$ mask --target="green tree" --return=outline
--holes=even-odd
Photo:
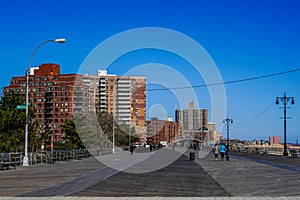
[[[116,120],[114,124],[115,126],[115,144],[118,146],[128,146],[129,142],[130,127],[124,123],[116,123]],[[98,115],[97,114],[99,124],[109,140],[112,141],[113,126],[113,122],[114,118],[113,117],[110,113],[106,112],[99,112]],[[139,137],[135,134],[135,130],[132,126],[131,128],[131,142],[135,142],[139,140]]]
[[[0,152],[11,152],[24,151],[25,135],[25,122],[26,118],[25,114],[25,110],[16,109],[17,105],[24,105],[25,102],[19,93],[13,91],[8,93],[1,97],[0,104]],[[36,119],[34,106],[33,108],[32,104],[29,108],[29,112],[28,117],[29,115],[28,138],[28,142],[29,150],[33,151],[37,148],[39,141],[37,134],[37,129],[40,123]]]
[[[65,134],[63,143],[60,144],[61,148],[70,149],[77,149],[84,148],[84,146],[76,129],[75,125],[74,120],[67,120],[62,126],[62,130],[64,133]]]

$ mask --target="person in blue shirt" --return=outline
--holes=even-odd
[[[221,157],[221,161],[225,160],[224,159],[224,158],[226,151],[227,150],[224,142],[221,142],[221,144],[219,148],[219,150]]]

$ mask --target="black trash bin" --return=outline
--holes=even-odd
[[[195,160],[195,152],[190,152],[190,158],[191,162],[193,160]]]

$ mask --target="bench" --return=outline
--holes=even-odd
[[[15,170],[16,168],[16,166],[19,165],[19,162],[11,160],[8,154],[0,154],[0,169],[3,170],[4,168],[9,169],[11,165],[13,167],[14,167]]]
[[[292,158],[299,158],[300,152],[299,150],[294,149],[290,149],[291,157]]]
[[[46,155],[47,161],[49,164],[53,164],[59,161],[59,157],[58,157],[52,153],[47,153]]]
[[[10,165],[11,166],[15,167],[13,168],[16,169],[16,166],[20,163],[14,162],[1,162],[0,165],[1,166],[0,169],[3,170],[4,168],[9,169]]]

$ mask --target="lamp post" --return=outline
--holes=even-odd
[[[26,72],[26,102],[25,106],[26,112],[26,116],[25,133],[25,150],[24,155],[25,153],[23,160],[23,166],[27,166],[29,165],[28,154],[28,125],[29,121],[28,112],[29,94],[29,77],[31,62],[32,60],[34,55],[39,48],[43,45],[49,42],[65,43],[63,42],[67,41],[63,38],[58,38],[60,39],[46,40],[44,41],[37,46],[36,46],[31,55],[29,60]]]
[[[117,78],[114,86],[113,92],[114,98],[114,102],[116,102],[114,108],[113,117],[112,121],[113,119],[112,136],[112,153],[115,154],[115,120],[114,122],[115,118],[115,113],[118,112],[118,108],[115,107],[118,106],[118,84],[119,78]],[[117,120],[118,118],[118,113],[117,115]]]
[[[283,156],[288,156],[287,148],[286,133],[286,118],[287,120],[286,113],[286,108],[290,108],[286,106],[291,99],[291,105],[294,105],[295,101],[294,103],[294,97],[287,97],[285,92],[283,97],[277,97],[276,100],[276,105],[280,104],[279,103],[279,100],[283,103],[284,107],[283,106],[284,110],[284,118],[283,116],[284,122],[284,149]]]
[[[226,123],[227,125],[227,145],[229,149],[229,144],[230,146],[229,141],[229,124],[232,123],[233,123],[233,119],[229,119],[228,117],[222,121],[224,122],[222,123]]]

